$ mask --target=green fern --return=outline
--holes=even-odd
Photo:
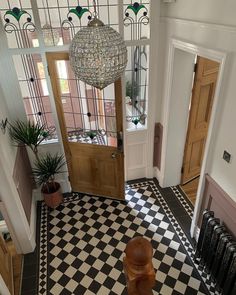
[[[65,159],[63,155],[59,155],[58,153],[54,155],[47,153],[46,155],[41,157],[35,162],[35,166],[33,169],[33,174],[35,177],[36,181],[39,185],[43,185],[43,187],[46,187],[48,192],[50,192],[50,188],[53,187],[56,189],[55,180],[55,175],[63,172],[61,170],[66,163]]]
[[[14,142],[17,144],[24,145],[28,146],[34,153],[36,157],[37,159],[38,157],[38,151],[37,149],[40,143],[47,138],[50,134],[46,131],[44,126],[42,126],[37,123],[36,124],[30,121],[26,122],[18,120],[17,120],[9,125],[9,133],[12,140]]]

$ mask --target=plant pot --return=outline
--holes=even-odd
[[[63,196],[61,191],[61,187],[59,183],[55,182],[55,189],[54,188],[54,185],[51,183],[46,186],[46,185],[43,186],[41,190],[42,193],[44,197],[44,200],[47,206],[54,209],[55,208],[59,206],[63,201]],[[49,193],[48,192],[47,187],[51,188],[49,189],[54,189],[54,191],[55,192]]]

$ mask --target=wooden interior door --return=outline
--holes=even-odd
[[[122,97],[121,80],[119,80],[113,85],[107,87],[101,91],[86,84],[80,81],[75,78],[70,66],[68,53],[48,53],[47,58],[52,86],[65,150],[68,166],[70,183],[73,191],[81,192],[120,199],[124,199],[124,166],[122,114]]]
[[[187,133],[183,163],[182,176],[182,184],[183,184],[200,175],[201,166],[204,153],[205,144],[206,140],[213,102],[215,90],[219,69],[219,63],[202,57],[197,57],[197,63],[192,93],[191,106],[189,116],[188,128]]]
[[[12,257],[6,246],[5,242],[2,238],[1,233],[0,235],[0,273],[5,283],[9,290],[10,294],[14,295],[13,274]]]

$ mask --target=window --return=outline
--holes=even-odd
[[[70,44],[71,40],[80,28],[87,25],[94,15],[93,1],[83,0],[77,1],[73,0],[59,1],[38,0],[34,1],[24,0],[16,0],[12,1],[2,1],[0,12],[8,42],[9,48],[14,48],[14,60],[24,102],[27,117],[46,126],[46,128],[55,129],[50,103],[48,87],[41,55],[48,51],[48,47],[54,47],[54,51],[59,51],[61,46]],[[139,2],[131,0],[99,0],[97,7],[98,17],[104,22],[123,34],[124,38],[128,45],[128,65],[125,73],[126,105],[126,127],[129,131],[147,127],[148,115],[149,62],[150,40],[150,23],[149,18],[150,0],[140,0]],[[58,61],[58,72],[63,104],[67,105],[74,88],[71,76],[64,61]],[[97,106],[101,112],[112,112],[114,103],[107,100],[103,106]],[[86,100],[86,107],[93,110],[90,89],[84,95]],[[36,29],[34,21],[34,11],[37,7],[41,27]],[[114,123],[111,118],[106,123],[113,133]],[[77,83],[79,94],[84,93],[83,84]],[[43,38],[38,38],[39,29],[41,31]],[[88,122],[94,122],[92,116]],[[72,129],[78,128],[75,123]],[[93,124],[90,124],[91,128],[95,128]],[[100,124],[104,124],[100,118]]]
[[[38,71],[41,84],[42,90],[43,90],[43,94],[44,96],[48,96],[49,95],[47,83],[45,78],[45,74],[43,64],[42,62],[37,62],[37,67]]]
[[[21,90],[25,109],[28,119],[34,122],[39,123],[52,132],[52,138],[57,138],[55,129],[55,125],[52,113],[47,84],[45,78],[45,72],[41,58],[39,54],[26,54],[24,55],[14,55],[13,59]]]
[[[69,91],[68,74],[67,71],[66,62],[62,60],[58,60],[60,61],[57,61],[57,68],[60,79],[60,85],[61,93],[63,94],[67,94],[71,91]]]

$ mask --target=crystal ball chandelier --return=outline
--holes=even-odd
[[[71,43],[69,53],[71,65],[76,77],[80,80],[99,89],[102,89],[114,82],[119,78],[120,78],[126,67],[127,63],[127,50],[124,41],[119,33],[112,28],[106,25],[100,20],[97,17],[95,1],[94,3],[95,17],[88,25],[87,27],[83,28],[76,34]]]

